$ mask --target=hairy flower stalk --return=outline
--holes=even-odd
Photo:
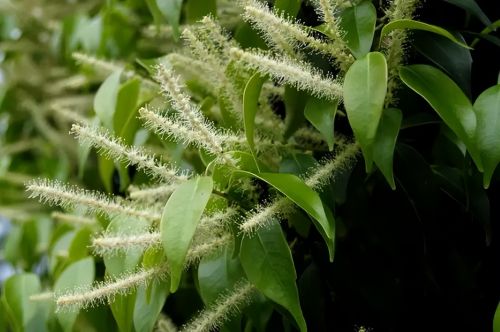
[[[303,62],[295,62],[292,60],[284,58],[278,59],[271,56],[260,53],[244,51],[233,47],[230,51],[233,58],[244,63],[248,67],[256,70],[265,75],[270,75],[275,79],[291,85],[300,90],[306,90],[319,97],[324,97],[331,100],[339,100],[342,96],[342,85],[330,78],[324,77],[316,70],[312,68],[307,64]]]
[[[338,171],[350,166],[355,159],[359,151],[358,145],[354,143],[347,146],[331,160],[315,168],[304,181],[308,186],[315,190],[318,190],[332,179]],[[239,226],[242,231],[246,233],[251,232],[272,222],[285,218],[292,212],[295,207],[291,201],[284,197],[280,197],[275,200],[266,206],[260,206],[243,221]]]
[[[387,58],[388,74],[388,84],[386,98],[386,108],[392,103],[396,102],[394,95],[399,85],[399,78],[398,69],[403,64],[404,58],[405,44],[407,40],[407,33],[405,29],[397,29],[389,33],[389,34],[383,41],[383,48]],[[391,21],[403,19],[411,19],[420,0],[393,0],[387,11],[387,15]]]
[[[313,37],[299,24],[293,22],[282,15],[278,15],[274,13],[264,4],[256,0],[245,0],[244,13],[243,18],[250,23],[264,35],[269,44],[274,45],[276,50],[281,52],[284,51],[290,56],[294,55],[294,49],[298,46],[305,46],[317,52],[337,58],[345,55],[343,54],[337,54],[337,50],[330,44],[325,43],[320,40]]]
[[[50,215],[54,220],[66,223],[77,226],[88,226],[95,225],[97,221],[93,218],[85,217],[77,215],[62,213],[58,212],[54,212]]]
[[[113,279],[109,281],[98,283],[90,289],[76,289],[65,294],[56,294],[56,311],[73,311],[90,307],[107,302],[112,303],[115,296],[127,294],[141,285],[146,285],[152,281],[164,279],[168,273],[168,268],[166,264],[162,264],[153,268],[145,269]],[[228,234],[210,241],[201,245],[193,246],[188,252],[186,259],[186,267],[198,261],[203,257],[211,254],[223,247],[228,245],[233,238]]]
[[[234,161],[227,156],[222,148],[222,144],[225,138],[214,126],[214,125],[206,120],[197,107],[192,104],[188,95],[183,92],[183,86],[179,83],[180,79],[173,72],[165,66],[160,64],[157,68],[156,80],[160,83],[163,92],[170,102],[174,110],[176,110],[180,121],[189,129],[198,136],[193,140],[199,143],[212,154],[222,159],[226,164],[234,166]]]
[[[252,295],[255,290],[254,286],[246,281],[241,281],[236,284],[231,292],[221,296],[208,308],[203,311],[193,320],[185,326],[183,327],[181,331],[188,332],[207,332],[216,330],[219,327],[232,316],[237,313],[246,305],[251,301]]]
[[[139,169],[145,171],[154,177],[159,178],[169,183],[176,182],[185,181],[188,177],[182,174],[178,174],[178,171],[174,168],[160,162],[137,147],[130,147],[125,145],[120,138],[111,135],[106,130],[88,126],[82,126],[74,124],[70,132],[75,135],[82,144],[88,144],[98,149],[103,154],[112,159],[136,166]]]
[[[90,55],[78,52],[73,52],[72,56],[77,62],[81,64],[85,64],[96,69],[96,71],[105,73],[108,75],[116,71],[121,71],[122,78],[128,79],[137,78],[140,80],[143,86],[151,90],[158,90],[158,85],[154,82],[139,75],[135,72],[131,70],[124,70],[122,66],[115,63],[94,57]]]
[[[145,202],[154,203],[160,201],[165,201],[178,186],[175,184],[161,184],[163,185],[149,187],[145,188],[137,188],[131,185],[128,189],[129,193],[129,198],[134,201],[141,202]]]
[[[193,240],[193,244],[191,250],[191,257],[196,260],[207,252],[221,246],[232,238],[226,230],[228,224],[236,214],[236,209],[232,208],[228,208],[227,210],[204,216],[201,219]],[[118,252],[139,249],[144,251],[149,248],[153,247],[157,247],[161,245],[161,233],[152,231],[140,234],[128,235],[103,233],[105,234],[92,240],[92,246],[94,253],[103,256]]]
[[[331,46],[334,50],[336,57],[337,63],[342,70],[346,71],[353,62],[354,59],[349,50],[346,43],[343,38],[344,34],[339,25],[339,21],[335,14],[338,9],[338,7],[342,1],[322,0],[315,0],[315,4],[316,10],[320,17],[325,23],[326,30],[328,35],[331,39]]]
[[[87,308],[106,302],[113,302],[114,296],[127,294],[138,287],[147,284],[155,279],[163,279],[167,273],[167,269],[166,265],[162,265],[148,269],[143,269],[137,272],[113,280],[99,283],[90,289],[75,290],[66,294],[56,295],[56,311],[74,311]]]
[[[42,202],[52,205],[57,205],[66,208],[82,207],[87,208],[89,212],[103,214],[113,217],[120,215],[124,215],[145,220],[154,222],[161,219],[161,215],[155,212],[144,209],[135,208],[125,202],[105,195],[101,193],[95,192],[64,184],[57,181],[52,181],[46,180],[35,180],[28,183],[26,187],[30,194],[30,198],[37,198]]]

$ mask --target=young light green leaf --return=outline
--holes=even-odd
[[[371,52],[362,58],[355,61],[346,74],[344,82],[344,104],[349,122],[356,138],[360,145],[363,153],[367,172],[370,172],[373,164],[373,145],[384,104],[387,88],[387,77],[388,77],[386,60],[383,54],[378,52]]]
[[[244,125],[246,138],[252,152],[253,152],[255,144],[254,143],[254,133],[255,117],[257,112],[258,106],[258,102],[263,83],[265,82],[265,78],[263,77],[257,72],[249,79],[245,87],[243,95],[243,103]]]
[[[376,10],[371,1],[364,1],[357,5],[344,10],[341,15],[340,26],[345,33],[344,38],[349,48],[355,57],[358,59],[370,52],[373,40],[375,30],[376,18]]]
[[[335,101],[334,102],[316,98],[312,96],[308,101],[306,105],[304,110],[304,114],[306,118],[324,137],[328,145],[330,151],[333,150],[334,138],[334,120],[337,109],[338,103],[339,102]]]
[[[40,320],[42,314],[38,303],[30,301],[29,296],[40,293],[41,287],[38,277],[34,274],[25,273],[23,274],[16,274],[5,280],[2,290],[2,300],[7,314],[11,319],[12,324],[15,331],[35,332],[40,330],[44,331],[46,329],[43,326],[44,322]]]
[[[195,231],[209,198],[213,188],[213,182],[212,177],[196,177],[180,185],[172,194],[164,207],[160,228],[162,242],[170,269],[171,281],[170,291],[175,292],[179,286],[182,273],[187,253]]]
[[[481,159],[474,142],[474,138],[477,126],[477,121],[475,113],[471,103],[459,87],[446,75],[439,70],[429,65],[412,65],[400,68],[400,76],[403,82],[413,90],[424,98],[433,108],[448,126],[464,143],[479,170],[483,170]]]
[[[103,125],[109,130],[113,130],[113,122],[117,101],[118,94],[120,86],[121,69],[112,73],[101,85],[96,93],[94,100],[94,110]]]
[[[375,140],[373,152],[374,152],[373,158],[375,163],[379,168],[393,190],[396,188],[393,173],[393,156],[397,137],[401,124],[402,118],[402,114],[401,110],[393,108],[385,109],[382,115]]]
[[[76,288],[90,288],[95,276],[95,272],[94,261],[92,257],[88,257],[71,264],[64,270],[55,283],[54,288],[54,292],[57,294],[65,294],[72,291]],[[65,332],[69,332],[73,330],[73,326],[78,315],[78,311],[69,311],[71,312],[62,311],[56,313],[59,322]]]
[[[302,332],[307,331],[307,327],[301,310],[296,283],[296,273],[291,253],[280,226],[277,224],[273,224],[268,227],[259,229],[253,237],[244,237],[241,246],[240,257],[243,268],[250,282],[256,286],[264,295],[285,308],[290,312]]]
[[[456,38],[451,33],[444,29],[440,27],[422,22],[417,21],[409,19],[402,19],[390,22],[383,27],[381,32],[380,41],[392,31],[398,29],[404,29],[421,30],[431,32],[442,36],[456,43],[461,46],[467,48],[471,48],[461,41]]]
[[[481,93],[481,94],[476,100],[473,106],[477,117],[477,130],[475,140],[480,153],[484,169],[483,184],[485,188],[488,188],[494,172],[500,160],[500,84],[489,88]]]

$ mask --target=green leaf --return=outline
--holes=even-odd
[[[120,86],[121,69],[112,73],[101,85],[96,93],[94,100],[94,110],[103,125],[109,130],[113,130],[113,121],[116,108],[118,94]]]
[[[133,314],[134,327],[136,332],[148,332],[153,331],[154,326],[163,307],[166,299],[169,293],[169,282],[154,282],[147,286],[142,285],[137,289],[137,293],[135,301],[135,306]]]
[[[472,57],[469,50],[462,47],[441,36],[425,32],[417,32],[412,35],[413,44],[417,50],[419,52],[448,74],[462,89],[469,97],[471,93],[470,88],[471,77]]]
[[[344,38],[350,50],[356,58],[360,58],[367,54],[370,50],[372,45],[375,30],[376,18],[376,10],[371,1],[364,1],[357,5],[346,9],[342,12],[341,17],[340,26],[345,33]]]
[[[310,215],[316,227],[327,243],[330,248],[330,243],[334,236],[334,230],[332,226],[331,218],[328,217],[320,197],[316,192],[309,187],[298,177],[292,174],[268,173],[258,173],[258,174],[245,171],[237,171],[239,172],[253,176],[266,182],[275,188],[300,207]]]
[[[401,110],[393,108],[385,109],[382,115],[375,140],[373,152],[374,152],[373,158],[375,163],[379,168],[393,190],[396,188],[393,173],[393,158],[397,136],[398,135],[402,120],[402,114]]]
[[[245,87],[243,95],[243,103],[244,125],[246,138],[252,152],[254,154],[254,132],[255,118],[258,108],[258,102],[263,83],[266,81],[265,77],[261,77],[260,73],[255,73],[248,81]]]
[[[283,12],[287,17],[291,17],[292,18],[296,17],[300,9],[301,5],[301,0],[276,0],[274,3],[274,9]]]
[[[371,52],[364,57],[355,61],[346,74],[344,82],[344,104],[349,122],[356,138],[360,145],[364,156],[366,169],[367,173],[371,171],[373,160],[373,146],[384,104],[387,88],[387,64],[384,55],[378,52]]]
[[[187,0],[184,7],[185,18],[188,23],[195,23],[200,20],[205,16],[210,15],[214,18],[217,14],[217,0]]]
[[[285,130],[284,137],[287,139],[292,136],[294,132],[302,126],[305,119],[304,114],[304,109],[306,102],[309,97],[307,93],[298,90],[290,86],[285,86],[284,101],[286,110],[285,125]]]
[[[173,192],[166,204],[163,211],[160,228],[162,242],[170,269],[171,281],[170,291],[175,292],[179,286],[182,273],[187,253],[197,226],[213,189],[213,180],[209,177],[197,177],[183,183]]]
[[[491,21],[489,19],[474,0],[443,0],[449,3],[459,7],[463,9],[468,13],[474,16],[480,20],[485,26],[487,26],[491,25]]]
[[[135,133],[139,127],[140,122],[137,117],[138,105],[137,105],[140,89],[140,79],[133,79],[122,84],[117,95],[116,102],[115,111],[113,119],[113,128],[116,135],[122,138],[126,144],[132,144],[133,142]]]
[[[156,0],[156,5],[159,10],[167,20],[173,31],[173,35],[176,40],[180,36],[179,25],[179,20],[180,20],[182,4],[183,0],[167,0],[169,1],[161,0]]]
[[[498,304],[494,315],[493,324],[493,332],[500,332],[500,301],[499,304]]]
[[[65,269],[54,284],[54,292],[57,294],[64,294],[77,288],[81,289],[90,288],[94,280],[95,274],[94,261],[92,257],[88,257],[73,263]],[[57,318],[63,329],[66,332],[72,331],[74,323],[78,315],[79,311],[72,311],[68,312],[57,312],[56,314]]]
[[[338,101],[330,101],[311,97],[308,101],[306,105],[304,110],[304,114],[306,118],[324,137],[328,145],[330,151],[333,150],[334,140],[334,120],[338,105]]]
[[[2,290],[2,297],[3,305],[13,325],[14,331],[20,331],[33,332],[45,330],[45,323],[42,314],[41,308],[38,303],[29,300],[30,296],[41,292],[41,286],[38,276],[28,273],[14,275],[5,280]]]
[[[484,169],[483,184],[485,188],[488,188],[495,169],[500,161],[500,84],[489,88],[481,93],[481,94],[476,100],[473,106],[477,117],[477,131],[475,139],[480,154]]]
[[[240,257],[241,263],[249,281],[257,287],[263,294],[289,311],[295,320],[301,331],[307,331],[307,327],[300,306],[297,287],[295,282],[296,278],[296,273],[290,250],[284,236],[280,226],[277,224],[273,224],[268,227],[259,229],[253,237],[244,237],[241,246]]]
[[[461,41],[456,38],[451,33],[444,29],[440,27],[433,25],[421,22],[408,19],[403,19],[390,22],[383,27],[381,32],[380,41],[392,31],[398,29],[406,29],[419,30],[431,32],[442,36],[454,42],[463,47],[471,49],[470,47]]]
[[[203,301],[207,306],[214,302],[225,290],[232,289],[235,285],[244,275],[239,259],[232,257],[233,248],[227,247],[210,257],[204,258],[201,261],[198,268],[198,282],[200,295]]]
[[[464,143],[479,170],[483,170],[482,164],[479,153],[475,145],[474,138],[477,126],[477,121],[475,113],[471,103],[459,87],[447,76],[439,70],[431,66],[425,65],[413,65],[400,68],[400,76],[403,82],[427,101],[443,120],[446,124]]]

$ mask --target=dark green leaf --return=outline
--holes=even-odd
[[[426,32],[419,31],[414,33],[412,36],[413,44],[419,52],[447,73],[462,89],[466,94],[470,96],[471,69],[472,63],[472,58],[469,50],[460,46],[453,42],[441,36]]]
[[[364,57],[355,61],[346,74],[344,82],[344,105],[347,113],[348,119],[355,136],[361,147],[365,160],[365,164],[367,172],[371,171],[373,160],[373,145],[384,104],[387,88],[387,65],[384,55],[378,52],[371,52]]]
[[[475,140],[480,153],[484,169],[484,177],[483,184],[486,189],[489,185],[493,174],[500,160],[500,85],[496,85],[484,91],[476,100],[473,106],[477,117],[477,131]]]
[[[296,17],[300,9],[301,5],[301,0],[276,0],[274,3],[274,9],[282,12],[286,15],[291,18]]]
[[[384,37],[394,30],[399,29],[406,29],[419,30],[431,32],[442,36],[456,43],[461,46],[467,48],[471,48],[464,43],[456,38],[451,33],[444,29],[440,27],[422,22],[412,20],[408,19],[402,19],[390,22],[382,28],[380,40],[382,41]]]
[[[338,103],[337,101],[333,101],[324,100],[312,97],[308,101],[304,110],[304,114],[306,118],[324,137],[328,145],[330,151],[333,150],[334,138],[334,120],[337,109]]]
[[[196,177],[180,185],[172,194],[166,204],[163,211],[160,228],[162,242],[170,269],[171,281],[170,291],[175,292],[179,286],[182,273],[187,253],[194,233],[213,189],[213,180],[209,177]]]
[[[244,275],[239,259],[232,257],[233,248],[226,247],[215,255],[201,260],[198,269],[198,286],[199,284],[200,295],[207,306],[211,304],[222,294],[228,289],[232,289],[235,285]]]
[[[444,0],[447,2],[459,7],[463,9],[468,13],[474,16],[480,20],[485,26],[488,26],[492,23],[489,19],[474,0]]]
[[[474,138],[477,126],[477,121],[475,113],[471,103],[459,87],[447,76],[439,70],[431,66],[425,65],[413,65],[400,68],[400,76],[404,83],[424,98],[429,103],[448,126],[465,144],[477,167],[482,171],[483,168],[479,153],[474,142]]]
[[[195,23],[200,20],[205,16],[210,15],[214,18],[217,14],[217,0],[187,0],[185,3],[185,11],[186,21],[189,23]]]
[[[370,51],[372,44],[375,30],[376,18],[376,10],[371,1],[364,1],[357,5],[346,9],[342,12],[341,17],[340,26],[345,33],[344,38],[349,48],[355,57],[359,59],[365,55]]]
[[[304,109],[308,96],[305,92],[301,91],[289,86],[285,86],[284,102],[286,110],[285,125],[285,130],[284,137],[288,138],[298,129],[302,126],[305,119],[304,114]]]
[[[295,283],[296,277],[295,269],[290,250],[279,225],[273,224],[268,227],[258,230],[253,237],[245,237],[242,242],[240,254],[241,262],[244,270],[250,282],[256,286],[263,294],[289,311],[294,318],[301,331],[307,331],[307,327],[301,311],[297,288]]]
[[[393,173],[393,158],[396,141],[402,119],[402,114],[401,110],[393,108],[385,109],[382,115],[375,140],[373,152],[373,158],[375,163],[379,168],[393,190],[396,188]]]

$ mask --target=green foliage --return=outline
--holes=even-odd
[[[497,24],[483,2],[455,0],[424,2],[416,0],[372,1],[241,0],[101,1],[78,2],[34,0],[0,1],[0,263],[12,275],[1,282],[0,331],[113,331],[134,332],[181,331],[389,331],[474,330],[498,329],[498,296],[492,276],[498,262],[493,251],[498,237],[496,225],[500,158],[500,90],[497,65],[483,54],[499,51]],[[451,23],[432,15],[456,8],[463,15]],[[26,191],[51,208],[26,199]]]

